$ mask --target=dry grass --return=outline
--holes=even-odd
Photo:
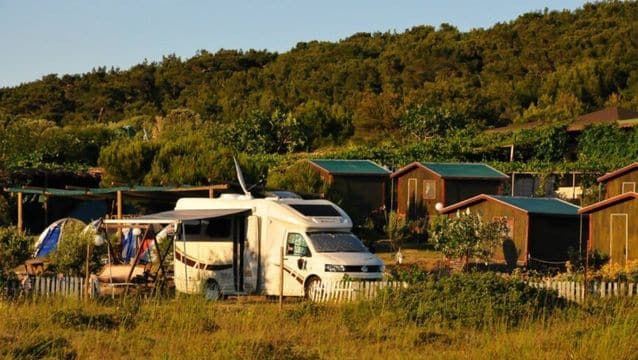
[[[390,312],[381,311],[370,318],[366,303],[323,307],[301,302],[287,304],[283,312],[279,312],[276,304],[240,302],[209,303],[198,297],[183,297],[175,300],[150,301],[116,300],[113,304],[85,303],[71,300],[53,299],[21,303],[0,303],[0,355],[10,358],[39,358],[43,357],[93,359],[113,358],[188,359],[210,358],[269,359],[356,359],[388,358],[393,359],[420,358],[449,359],[624,359],[636,357],[638,346],[634,339],[638,326],[638,306],[635,302],[599,305],[586,309],[571,308],[550,317],[527,321],[513,329],[497,322],[482,330],[444,327],[439,324],[418,325],[398,322]]]

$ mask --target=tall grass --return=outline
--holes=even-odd
[[[634,340],[638,327],[638,304],[633,299],[597,302],[584,306],[569,305],[544,312],[525,313],[514,325],[506,314],[494,312],[489,315],[489,320],[475,326],[464,321],[447,321],[433,317],[416,320],[405,316],[408,310],[388,293],[377,301],[338,305],[320,305],[304,302],[288,303],[280,313],[276,304],[265,302],[233,301],[210,303],[199,297],[179,297],[175,299],[153,300],[122,299],[84,302],[78,300],[54,298],[16,303],[0,303],[0,358],[56,358],[101,359],[105,358],[196,359],[204,358],[223,359],[358,359],[379,358],[490,359],[499,358],[544,359],[624,359],[637,357],[638,345]]]

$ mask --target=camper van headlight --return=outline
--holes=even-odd
[[[325,267],[325,271],[328,272],[345,272],[346,270],[345,266],[343,265],[326,264]]]

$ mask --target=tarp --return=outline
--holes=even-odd
[[[249,209],[209,209],[205,210],[177,210],[161,212],[128,219],[108,219],[103,222],[110,224],[129,224],[133,225],[138,224],[164,224],[187,221],[216,218],[217,218],[242,214],[251,212]]]
[[[84,225],[83,221],[73,218],[64,218],[54,222],[47,227],[40,235],[35,245],[34,257],[46,257],[57,248],[59,241],[62,236],[63,230],[65,225],[70,222],[76,222]]]

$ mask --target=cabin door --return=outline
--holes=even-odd
[[[628,239],[628,214],[610,214],[610,247],[609,251],[610,257],[610,263],[622,265],[625,265],[628,259],[629,246]]]

